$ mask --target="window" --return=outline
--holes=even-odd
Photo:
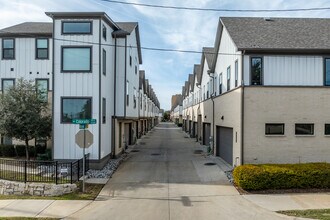
[[[314,124],[295,124],[295,135],[314,135]]]
[[[4,94],[6,92],[15,85],[15,79],[2,79],[2,90]]]
[[[217,94],[217,85],[218,81],[218,77],[216,74],[214,82],[214,96],[218,95]]]
[[[325,135],[330,135],[330,124],[325,124]]]
[[[36,79],[36,87],[38,96],[40,100],[44,102],[48,102],[48,79]]]
[[[275,124],[265,124],[265,134],[268,135],[284,135],[284,124],[282,123],[277,123]]]
[[[107,30],[105,26],[103,25],[102,31],[102,35],[105,41],[106,39],[107,41]]]
[[[206,94],[207,100],[209,98],[209,94],[210,84],[208,81],[207,86],[207,96]]]
[[[142,109],[142,92],[140,95],[140,109]]]
[[[203,100],[205,100],[205,84],[203,87]]]
[[[137,66],[135,66],[135,74],[137,74]]]
[[[126,86],[126,105],[129,106],[129,82],[127,79]]]
[[[104,98],[102,98],[102,123],[105,124],[106,122],[106,99]]]
[[[132,56],[130,54],[129,61],[131,67],[132,65]]]
[[[103,48],[102,66],[103,70],[103,75],[106,75],[106,52]]]
[[[92,22],[88,21],[82,21],[84,22],[78,21],[63,21],[62,24],[62,34],[92,34]]]
[[[48,39],[44,38],[45,39],[38,38],[40,39],[36,39],[36,59],[48,59]]]
[[[262,58],[260,57],[252,57],[251,60],[251,85],[262,85]]]
[[[62,72],[91,72],[92,67],[91,66],[92,61],[91,60],[91,47],[62,47],[62,64],[61,69],[62,67]]]
[[[3,39],[2,44],[2,59],[15,59],[15,40],[13,39]]]
[[[92,99],[90,98],[80,98],[77,97],[73,98],[62,98],[62,111],[61,116],[62,114],[62,122],[65,123],[71,123],[73,118],[74,119],[90,119],[92,115],[92,103],[91,105]]]
[[[222,73],[220,73],[219,78],[219,94],[222,94]]]
[[[236,60],[235,63],[235,87],[239,86],[238,85],[238,60]]]
[[[230,83],[231,73],[231,69],[230,65],[227,69],[227,91],[231,90],[230,89]]]
[[[325,62],[324,69],[325,67],[325,84],[326,86],[330,86],[330,58],[326,58],[324,62]]]
[[[134,108],[136,108],[136,89],[134,86],[133,100],[134,104]]]

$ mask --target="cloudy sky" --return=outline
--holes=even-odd
[[[255,13],[241,13],[188,11],[165,9],[159,9],[112,3],[100,0],[0,0],[0,29],[26,21],[52,21],[43,13],[46,11],[104,11],[115,21],[139,21],[141,40],[142,47],[164,48],[199,51],[206,46],[213,46],[215,38],[215,34],[218,20],[220,16],[250,16],[273,17],[330,17],[330,10],[320,11],[297,12]],[[170,99],[172,94],[181,93],[181,88],[188,76],[188,74],[192,72],[194,63],[199,64],[201,55],[197,54],[170,52],[165,52],[142,50],[143,64],[140,69],[145,69],[147,77],[151,83],[161,103],[161,108],[170,109]],[[236,9],[280,9],[303,8],[330,7],[330,0],[160,0],[156,1],[152,0],[121,0],[123,1],[141,3],[177,6],[209,8]]]

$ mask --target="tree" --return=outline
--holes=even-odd
[[[19,79],[16,85],[4,92],[0,98],[0,133],[6,136],[15,138],[25,142],[26,159],[29,160],[28,143],[31,140],[35,138],[49,138],[51,134],[52,124],[51,116],[49,114],[48,107],[48,103],[41,98],[43,94],[37,91],[36,85],[30,81]]]

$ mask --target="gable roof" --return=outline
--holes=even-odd
[[[53,28],[53,24],[50,22],[25,22],[9,27],[0,30],[0,37],[11,37],[9,36],[16,37],[36,37],[33,35],[43,36],[47,36],[51,37],[52,36]]]
[[[228,31],[232,39],[238,48],[238,50],[258,50],[262,49],[267,50],[330,50],[330,19],[324,18],[272,18],[268,19],[255,17],[220,17],[222,23]]]
[[[194,75],[193,74],[189,74],[189,79],[188,77],[189,85],[189,92],[192,92],[194,88]]]
[[[194,83],[200,84],[201,74],[202,74],[200,70],[201,69],[201,65],[195,64],[194,65],[194,71],[193,69],[194,75],[194,79],[196,77],[197,78],[197,82]]]
[[[137,22],[116,22],[116,23],[119,27],[121,29],[129,33],[130,33],[135,29],[138,24]]]
[[[205,57],[209,68],[211,68],[212,62],[213,62],[214,54],[214,48],[210,47],[203,47],[203,53]]]
[[[205,62],[206,59],[206,62],[208,69],[211,69],[213,64],[213,60],[216,60],[217,54],[214,54],[218,52],[213,48],[211,47],[203,47],[202,52],[201,60],[201,64],[199,70],[198,81],[198,85],[201,85],[202,78]]]

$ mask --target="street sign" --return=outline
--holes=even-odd
[[[79,129],[87,129],[89,124],[79,124]]]
[[[96,119],[72,119],[72,123],[75,124],[96,124]]]
[[[77,145],[81,148],[86,148],[90,147],[93,143],[93,134],[88,130],[80,130],[80,132],[79,130],[75,136],[75,141]],[[85,138],[84,136],[85,134]]]

